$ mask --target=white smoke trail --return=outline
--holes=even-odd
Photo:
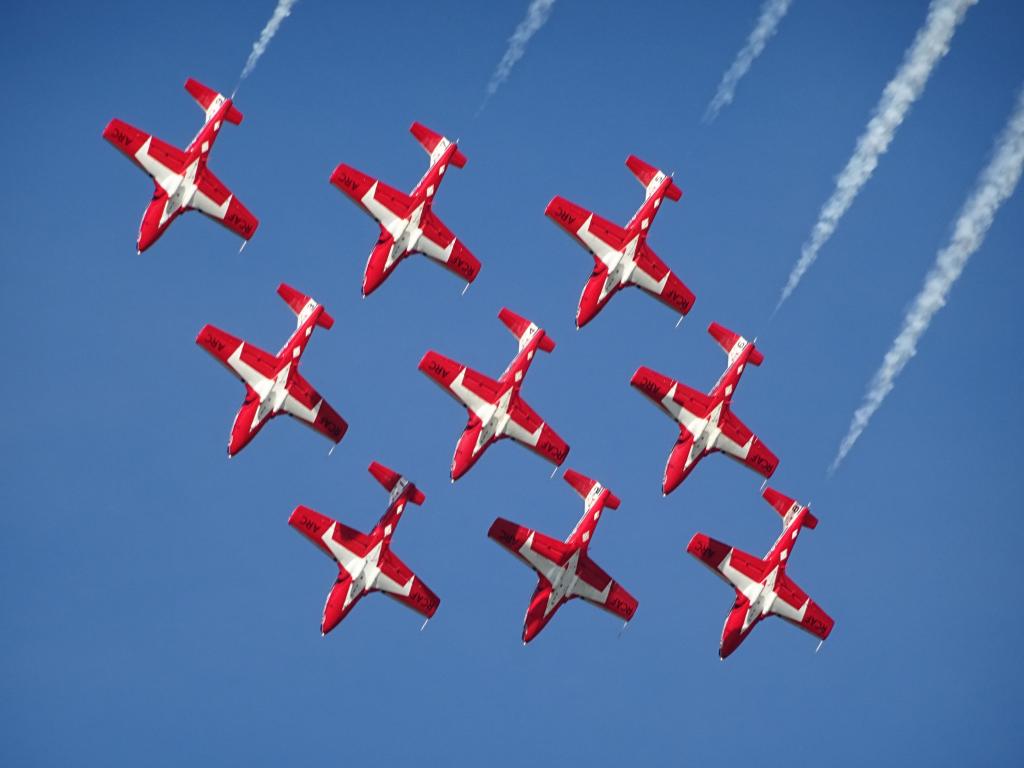
[[[271,17],[263,29],[258,39],[254,44],[251,52],[246,62],[240,77],[240,81],[245,79],[252,72],[285,18],[289,16],[292,8],[299,0],[278,0],[277,4]]]
[[[746,43],[722,78],[715,95],[707,108],[704,117],[705,122],[712,122],[722,109],[733,101],[737,84],[750,68],[753,62],[762,52],[770,38],[776,33],[778,25],[789,9],[792,0],[765,0],[762,6],[759,18]]]
[[[508,41],[508,47],[496,68],[486,88],[486,94],[480,110],[486,105],[488,99],[493,96],[509,76],[514,66],[524,54],[528,42],[547,21],[556,0],[531,0],[526,16],[517,27]]]
[[[982,173],[959,215],[949,244],[938,253],[935,263],[927,275],[922,288],[907,312],[901,329],[868,387],[862,405],[856,410],[847,433],[830,468],[830,474],[840,465],[892,388],[896,378],[916,352],[917,343],[927,329],[934,315],[945,304],[948,293],[962,272],[969,258],[981,245],[1001,204],[1014,192],[1024,168],[1024,88],[1018,96],[1014,112],[996,143],[993,157]]]
[[[932,0],[925,22],[905,54],[900,69],[886,87],[865,130],[858,139],[854,152],[837,180],[834,192],[822,208],[809,238],[803,245],[800,256],[789,277],[776,307],[776,312],[793,292],[803,276],[816,259],[820,250],[835,231],[841,218],[849,208],[862,187],[870,178],[910,108],[921,94],[936,63],[948,52],[952,36],[970,6],[978,0]]]

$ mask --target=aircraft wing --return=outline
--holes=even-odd
[[[244,239],[249,240],[255,232],[259,224],[258,220],[231,192],[210,170],[204,168],[199,174],[196,192],[189,206],[206,215]]]
[[[342,439],[348,428],[347,423],[313,387],[300,374],[294,372],[289,385],[288,392],[281,407],[285,412],[305,423],[322,434],[336,444]]]
[[[688,552],[718,574],[721,578],[729,583],[740,593],[748,595],[760,585],[767,575],[766,568],[761,559],[709,537],[701,533],[696,533],[687,546]]]
[[[588,557],[580,558],[577,574],[578,578],[572,589],[573,594],[628,621],[633,617],[639,602]]]
[[[343,163],[336,168],[331,177],[331,182],[368,213],[386,229],[390,229],[396,221],[408,218],[413,210],[413,201],[405,194]]]
[[[635,257],[636,267],[630,277],[630,281],[670,307],[684,315],[691,309],[696,296],[666,265],[644,241],[639,245]]]
[[[730,456],[740,461],[765,477],[771,477],[778,464],[778,458],[753,434],[751,430],[730,411],[723,411],[720,421],[721,435],[715,440],[715,447]]]
[[[680,409],[684,409],[695,417],[702,418],[711,410],[711,400],[708,395],[642,365],[635,373],[631,381],[632,385],[675,418],[679,417]]]
[[[106,127],[103,133],[103,137],[149,175],[167,192],[173,191],[186,169],[186,157],[183,152],[161,140],[134,127],[118,119],[113,119]]]
[[[782,575],[776,582],[775,587],[778,598],[772,603],[771,612],[809,633],[823,640],[827,638],[834,625],[834,620],[803,592],[801,588],[786,575]]]
[[[343,524],[325,516],[307,507],[300,505],[295,508],[288,521],[289,525],[311,541],[319,549],[337,561],[347,573],[356,559],[365,557],[371,547],[370,537]]]
[[[631,384],[656,404],[663,408],[671,416],[689,429],[689,422],[703,419],[711,409],[711,400],[707,395],[642,365],[634,374],[631,380]]]
[[[196,343],[221,362],[261,396],[265,394],[274,377],[278,359],[269,353],[228,333],[208,324],[201,330],[196,339]]]
[[[562,542],[502,518],[497,518],[488,531],[488,536],[524,561],[550,584],[556,579],[563,565],[571,555],[571,549]]]
[[[592,253],[598,259],[610,269],[618,259],[618,255],[627,244],[627,233],[622,228],[559,196],[555,196],[545,209],[545,214]]]
[[[379,561],[380,573],[375,582],[375,587],[385,594],[428,618],[432,617],[438,608],[440,600],[402,561],[389,550],[384,550]]]
[[[482,406],[494,404],[499,399],[500,385],[496,381],[468,367],[432,351],[428,351],[421,360],[418,366],[421,371],[462,404],[474,411]]]
[[[472,282],[476,277],[480,269],[480,263],[476,258],[454,235],[437,216],[426,209],[422,215],[420,225],[422,229],[422,235],[417,246],[422,252],[468,282]]]
[[[530,449],[557,466],[561,466],[570,450],[568,444],[521,399],[517,398],[512,403],[509,412],[509,418],[503,433]]]

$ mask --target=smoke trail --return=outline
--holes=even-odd
[[[835,231],[841,218],[850,207],[858,193],[871,176],[910,108],[921,94],[936,63],[948,52],[952,36],[970,6],[978,0],[932,0],[925,23],[918,32],[912,45],[906,52],[900,69],[886,87],[865,130],[858,139],[854,152],[837,180],[834,192],[822,208],[809,238],[803,245],[800,257],[789,277],[776,307],[776,312],[792,293],[805,273],[817,258],[819,251]]]
[[[791,5],[792,0],[765,0],[762,6],[760,15],[744,46],[722,78],[715,95],[707,108],[704,117],[704,122],[711,122],[717,117],[722,108],[730,104],[733,100],[738,82],[749,70],[753,62],[762,52],[770,38],[774,35],[779,24]]]
[[[490,97],[492,97],[509,76],[514,66],[524,55],[527,43],[547,21],[556,0],[532,0],[527,10],[526,17],[521,21],[508,41],[508,47],[493,74],[486,88],[486,94],[478,113],[483,109]]]
[[[982,244],[1000,206],[1014,191],[1024,168],[1024,88],[1018,96],[1014,112],[996,143],[993,157],[982,173],[959,215],[949,244],[938,253],[935,263],[927,275],[922,288],[907,313],[900,331],[867,389],[862,405],[855,412],[848,431],[829,470],[831,474],[844,459],[894,385],[896,378],[916,352],[917,343],[927,329],[934,315],[945,304],[948,293],[962,272],[969,258]]]
[[[278,0],[277,4],[271,17],[263,29],[258,39],[254,44],[251,52],[246,62],[240,77],[240,82],[250,74],[265,51],[284,19],[289,16],[292,8],[298,0]]]

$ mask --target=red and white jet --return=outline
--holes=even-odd
[[[520,396],[521,385],[537,350],[551,353],[556,343],[538,326],[504,307],[497,315],[518,340],[519,351],[497,381],[433,351],[427,351],[417,367],[466,407],[469,417],[467,425],[456,446],[450,472],[453,482],[466,473],[490,445],[500,439],[510,437],[559,467],[564,462],[570,447]]]
[[[835,622],[786,575],[786,568],[801,527],[815,528],[818,522],[808,508],[768,487],[762,495],[783,518],[783,531],[763,560],[700,533],[695,534],[686,549],[736,589],[736,600],[724,624],[719,654],[723,660],[736,649],[760,620],[769,615],[779,616],[824,641],[829,635]]]
[[[368,259],[362,285],[362,296],[368,296],[389,276],[401,260],[414,253],[424,253],[471,284],[482,266],[469,250],[451,232],[432,210],[433,199],[449,166],[463,168],[467,159],[454,142],[414,121],[409,130],[430,156],[429,169],[408,196],[403,193],[343,163],[338,165],[329,180],[379,223],[381,234]]]
[[[687,315],[696,297],[687,287],[664,263],[647,244],[649,229],[664,199],[680,200],[682,192],[669,176],[630,154],[626,161],[627,166],[645,188],[645,200],[624,229],[559,196],[552,198],[545,211],[546,215],[589,250],[594,258],[594,271],[584,287],[576,314],[576,328],[581,328],[596,316],[616,292],[628,285],[638,286],[682,315]]]
[[[682,483],[701,458],[718,450],[745,464],[766,478],[772,475],[778,464],[778,459],[731,411],[732,397],[747,364],[759,366],[764,358],[754,344],[716,323],[711,323],[708,330],[728,355],[728,367],[707,396],[642,365],[634,374],[630,383],[652,400],[679,424],[679,437],[669,456],[663,477],[662,490],[666,496]]]
[[[391,539],[407,503],[421,505],[426,496],[403,476],[374,461],[369,467],[370,472],[390,494],[388,507],[376,526],[367,534],[354,530],[305,506],[297,506],[289,518],[289,524],[338,563],[338,576],[326,599],[321,624],[321,633],[325,635],[337,626],[364,595],[378,590],[430,619],[437,610],[440,600],[390,549]]]
[[[548,623],[560,606],[572,599],[578,597],[619,616],[627,622],[633,617],[639,602],[590,559],[587,549],[604,508],[617,509],[621,501],[601,484],[570,469],[565,472],[564,478],[584,500],[584,515],[565,541],[561,542],[502,518],[497,518],[489,529],[488,536],[520,558],[539,574],[538,585],[527,609],[522,637],[524,644],[530,642]]]
[[[139,253],[150,247],[179,215],[188,210],[198,210],[248,241],[256,231],[259,221],[207,167],[208,157],[224,121],[239,125],[244,117],[230,99],[190,78],[185,84],[186,89],[205,112],[206,118],[203,126],[189,145],[182,151],[118,119],[114,119],[104,128],[103,136],[151,177],[155,184],[153,197],[142,218],[137,243]]]
[[[195,341],[241,379],[246,388],[245,399],[233,423],[228,444],[228,456],[233,456],[246,446],[270,419],[283,412],[309,425],[336,444],[343,438],[348,426],[345,421],[298,372],[300,358],[316,325],[330,330],[335,320],[314,300],[283,283],[278,288],[278,293],[297,316],[297,328],[276,356],[208,324],[204,326]]]

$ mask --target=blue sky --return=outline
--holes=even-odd
[[[485,86],[527,4],[299,3],[236,98],[246,120],[219,141],[210,166],[262,221],[244,254],[233,235],[193,213],[140,258],[133,245],[151,183],[100,138],[114,116],[184,147],[203,117],[181,86],[188,76],[229,92],[272,3],[157,6],[19,4],[0,30],[6,104],[2,317],[10,360],[3,382],[0,566],[3,593],[0,763],[15,765],[332,764],[381,758],[404,763],[695,763],[752,756],[765,763],[1009,764],[1024,752],[1020,616],[1013,593],[1020,573],[1023,360],[1017,347],[1024,197],[1011,197],[887,401],[834,478],[824,474],[852,414],[1001,129],[1024,77],[1019,4],[987,0],[971,10],[875,174],[795,294],[769,325],[780,288],[872,109],[925,16],[926,2],[796,3],[720,118],[708,127],[699,118],[757,16],[758,3],[559,3],[505,84],[476,119]],[[580,517],[580,501],[540,458],[500,443],[455,487],[446,474],[465,415],[415,368],[428,347],[496,376],[516,349],[496,315],[503,304],[543,325],[559,346],[532,367],[523,395],[573,446],[567,465],[608,484],[624,503],[601,522],[591,554],[641,601],[631,626],[575,601],[527,649],[518,640],[535,576],[485,537],[498,514],[561,538]],[[772,485],[812,505],[822,524],[801,538],[789,572],[838,622],[825,648],[780,620],[768,621],[723,665],[716,647],[732,594],[683,551],[696,530],[761,555],[777,536],[778,518],[757,494],[761,478],[720,456],[709,458],[675,494],[662,500],[658,483],[676,428],[627,385],[640,363],[707,390],[726,360],[704,329],[712,319],[758,340],[767,360],[744,378],[734,408],[782,459]],[[404,264],[370,300],[359,300],[360,276],[377,227],[327,182],[340,160],[409,190],[427,162],[406,128],[415,119],[460,140],[470,163],[446,181],[434,208],[485,264],[465,297],[457,280],[419,257]],[[623,224],[643,198],[623,162],[630,152],[675,173],[685,197],[661,213],[649,242],[698,295],[694,310],[678,330],[671,312],[634,290],[621,295],[580,334],[572,317],[591,259],[542,216],[556,193]],[[224,451],[243,388],[192,342],[207,321],[271,350],[286,339],[294,319],[273,290],[283,280],[317,297],[338,322],[312,339],[302,370],[352,425],[338,449],[290,420],[276,420],[234,461]],[[416,615],[379,596],[369,598],[326,640],[317,627],[335,567],[285,524],[300,502],[366,531],[387,502],[365,468],[374,459],[407,474],[428,496],[396,533],[394,549],[443,599],[424,633]]]

